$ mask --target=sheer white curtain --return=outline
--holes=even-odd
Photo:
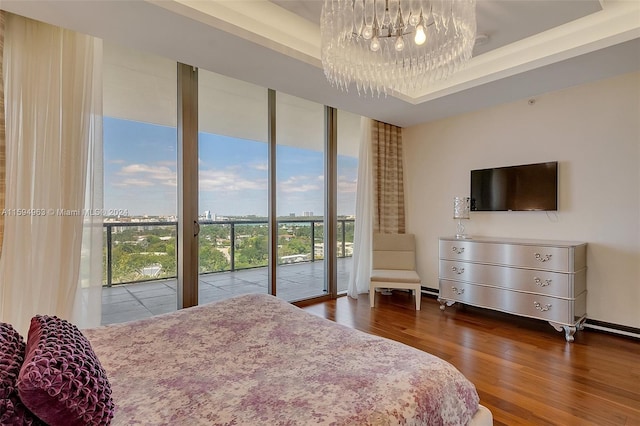
[[[102,281],[102,220],[101,213],[102,193],[101,40],[11,14],[7,14],[5,31],[4,70],[6,113],[6,168],[7,184],[6,203],[5,230],[0,268],[0,319],[12,324],[23,333],[27,332],[30,319],[36,313],[56,315],[70,320],[82,327],[98,325],[100,321],[100,293]]]
[[[0,10],[0,209],[4,209],[5,205],[6,184],[5,171],[6,158],[5,151],[6,144],[5,131],[4,93],[4,88],[2,66],[2,60],[4,48],[4,33],[6,12]],[[2,243],[4,231],[4,215],[0,215],[0,257],[2,252]]]
[[[373,120],[362,117],[361,122],[361,135],[358,164],[358,175],[356,195],[356,215],[354,233],[354,247],[352,260],[353,264],[348,283],[347,293],[349,297],[357,298],[359,293],[368,293],[371,270],[373,215],[373,200],[372,147],[372,134]]]

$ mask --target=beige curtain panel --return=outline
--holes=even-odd
[[[371,134],[373,153],[373,189],[374,193],[373,220],[373,232],[390,233],[405,233],[405,217],[403,171],[402,128],[373,120]]]

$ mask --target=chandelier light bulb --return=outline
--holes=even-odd
[[[395,43],[395,50],[399,52],[401,52],[404,48],[405,44],[402,36],[398,36]]]
[[[370,47],[371,51],[376,52],[380,49],[380,42],[377,36],[374,36],[371,42]]]
[[[362,32],[362,37],[366,40],[368,40],[372,38],[373,34],[373,30],[372,26],[368,25],[366,26],[365,26]]]
[[[416,27],[416,31],[414,40],[416,44],[416,45],[420,46],[424,44],[426,40],[426,34],[423,25],[419,25]]]

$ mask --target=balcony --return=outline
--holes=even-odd
[[[177,303],[175,273],[176,269],[175,239],[177,230],[176,222],[104,222],[105,237],[102,324],[109,324],[144,318],[176,310]],[[200,254],[199,303],[205,303],[247,293],[267,293],[267,220],[248,221],[201,221]],[[323,294],[324,272],[323,226],[321,220],[303,219],[278,221],[279,253],[277,275],[277,296],[290,301],[299,300]],[[338,225],[338,291],[346,291],[351,262],[353,234],[353,219],[340,219]]]
[[[122,284],[103,288],[102,303],[102,325],[144,318],[176,310],[176,279],[163,279],[161,280]],[[267,267],[226,272],[201,274],[199,281],[199,303],[201,304],[247,293],[267,293]],[[277,281],[278,297],[291,301],[298,300],[318,295],[318,288],[322,288],[323,274],[323,262],[318,261],[286,265],[282,265],[277,272]],[[346,291],[351,265],[351,258],[339,258],[337,263],[338,291]]]

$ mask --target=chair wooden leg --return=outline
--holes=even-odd
[[[414,290],[416,309],[416,310],[420,310],[421,300],[421,290]]]
[[[369,292],[370,304],[371,308],[374,308],[375,306],[375,288],[371,287],[370,286]]]

